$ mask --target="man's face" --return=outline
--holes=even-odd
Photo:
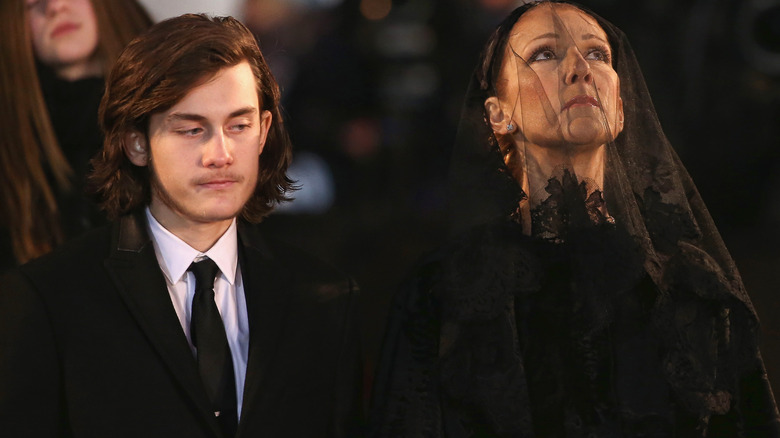
[[[228,222],[238,215],[255,189],[258,176],[259,160],[271,122],[271,113],[260,109],[255,79],[249,64],[244,62],[235,66],[222,69],[210,80],[194,88],[172,107],[166,111],[152,115],[150,119],[147,163],[151,168],[152,190],[151,212],[160,223],[170,229],[207,223]]]

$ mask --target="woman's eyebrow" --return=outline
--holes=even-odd
[[[533,41],[543,39],[550,39],[550,38],[554,39],[558,39],[559,37],[560,36],[556,33],[553,32],[547,33],[539,35],[531,39],[531,41]]]

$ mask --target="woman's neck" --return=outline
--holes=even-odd
[[[565,170],[573,173],[579,182],[584,182],[588,196],[598,189],[603,192],[604,182],[604,172],[606,161],[606,149],[603,145],[598,147],[563,150],[541,147],[527,142],[518,146],[520,159],[518,163],[522,168],[523,172],[514,172],[516,178],[521,178],[519,182],[523,191],[529,197],[520,203],[519,210],[524,233],[530,236],[531,230],[531,211],[551,195],[546,189],[551,179],[556,178],[561,182]]]
[[[58,78],[71,82],[89,77],[96,77],[102,75],[102,65],[97,57],[93,57],[86,61],[70,64],[65,64],[51,67]]]
[[[589,187],[589,192],[598,189],[603,189],[606,154],[606,149],[603,145],[595,148],[573,148],[564,150],[541,147],[527,143],[519,146],[525,150],[520,152],[524,158],[525,176],[528,180],[523,182],[524,189],[527,188],[532,206],[537,204],[548,197],[545,188],[552,177],[560,177],[564,169],[574,173],[578,181],[585,181]]]

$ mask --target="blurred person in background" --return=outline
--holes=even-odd
[[[90,159],[103,144],[97,121],[97,111],[104,88],[103,76],[127,43],[151,24],[151,20],[143,8],[134,0],[10,0],[0,3],[0,62],[4,66],[0,72],[0,131],[4,133],[0,139],[0,270],[28,261],[51,250],[59,244],[103,221],[97,209],[82,192]]]

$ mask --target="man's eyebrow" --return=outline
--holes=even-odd
[[[176,112],[169,115],[165,117],[166,122],[187,121],[192,121],[201,122],[207,119],[205,116],[197,114],[191,113],[186,113]],[[254,114],[258,112],[257,108],[250,106],[241,108],[234,111],[229,114],[228,118]]]
[[[245,107],[237,110],[230,113],[230,118],[257,113],[257,108],[250,106],[249,107]]]
[[[197,114],[187,113],[177,113],[179,112],[170,114],[165,118],[166,122],[187,121],[202,121],[206,120],[206,117]]]

